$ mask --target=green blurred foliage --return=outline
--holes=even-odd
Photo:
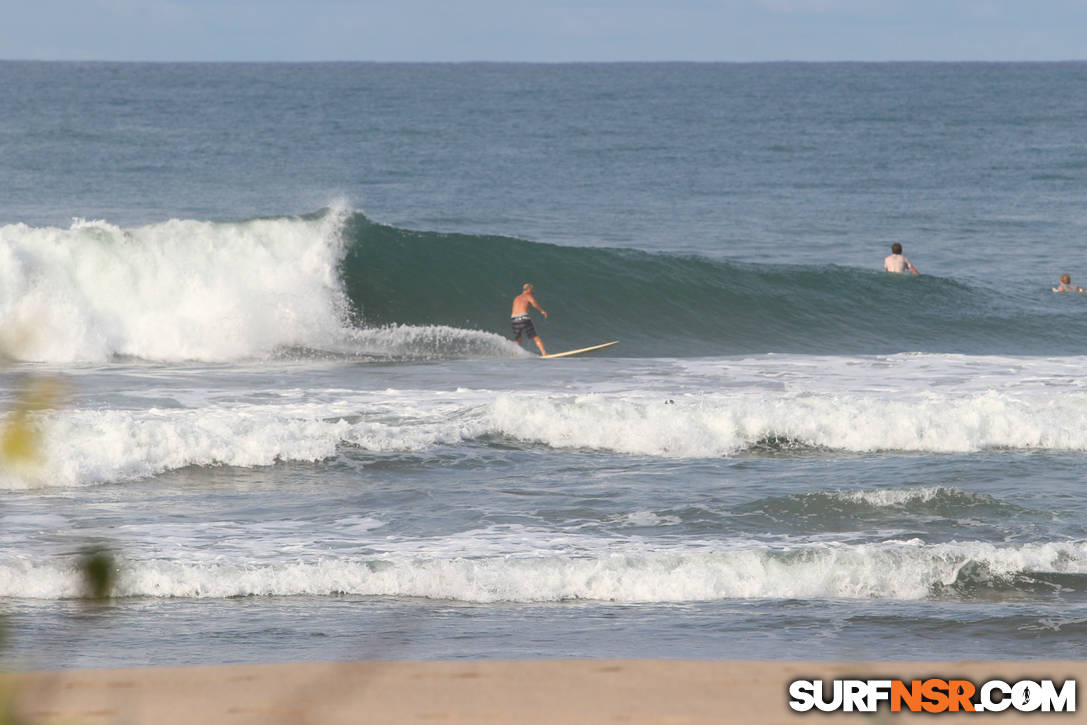
[[[111,597],[116,579],[116,565],[113,555],[105,547],[96,545],[84,549],[80,559],[79,568],[83,582],[84,598],[96,601],[101,601]]]

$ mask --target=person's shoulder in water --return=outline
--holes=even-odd
[[[1062,274],[1060,277],[1060,283],[1058,287],[1053,288],[1053,292],[1085,292],[1084,289],[1071,284],[1070,274]]]

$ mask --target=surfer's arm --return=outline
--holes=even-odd
[[[546,320],[548,318],[548,314],[538,303],[533,296],[528,297],[528,301],[531,305],[533,307],[540,311],[540,312]]]

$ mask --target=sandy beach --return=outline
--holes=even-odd
[[[410,722],[503,723],[779,723],[814,719],[821,723],[872,721],[873,716],[854,713],[793,713],[788,706],[787,684],[797,678],[960,678],[980,682],[997,677],[1006,681],[1080,678],[1087,670],[1087,662],[818,663],[750,661],[596,660],[545,660],[510,662],[366,662],[208,666],[14,673],[1,676],[5,692],[14,693],[15,723],[200,723],[204,725],[223,723],[406,723]],[[940,718],[998,719],[999,723],[1036,722],[1052,717],[1062,722],[1085,722],[1082,714],[1009,713],[943,713]],[[873,717],[880,722],[914,716],[883,711]]]

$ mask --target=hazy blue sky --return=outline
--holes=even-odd
[[[588,0],[199,0],[1,0],[0,59],[119,60],[286,60],[466,61],[471,60],[554,61],[645,60],[750,61],[773,60],[1055,60],[1087,58],[1087,0]]]

